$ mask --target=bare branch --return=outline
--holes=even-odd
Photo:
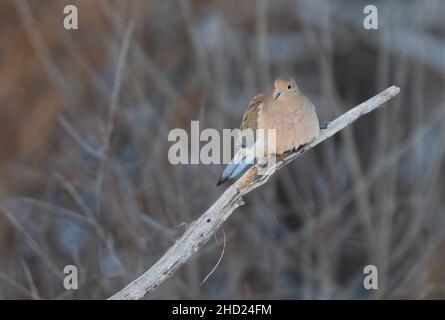
[[[186,231],[164,255],[147,271],[120,291],[108,299],[139,299],[156,288],[169,277],[210,239],[237,207],[243,205],[242,196],[263,184],[278,170],[305,152],[311,149],[366,114],[379,107],[399,93],[400,89],[394,85],[380,93],[345,113],[328,124],[326,128],[322,129],[318,138],[309,144],[295,152],[289,154],[281,160],[263,170],[261,176],[257,175],[257,167],[252,167],[236,182],[225,191],[222,195],[204,214],[192,223]]]

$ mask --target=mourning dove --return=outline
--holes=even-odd
[[[275,129],[276,136],[275,155],[279,156],[285,153],[299,148],[299,147],[309,143],[319,135],[319,123],[314,106],[307,97],[301,93],[294,79],[290,78],[277,78],[274,83],[274,89],[267,93],[259,94],[252,99],[243,117],[241,125],[241,133],[248,130],[264,129],[266,133],[268,129]],[[249,148],[253,146],[246,146],[240,149],[224,170],[219,180],[217,186],[230,179],[239,175],[252,164],[256,154],[250,152],[246,152],[245,148]],[[265,157],[271,155],[266,141],[261,141],[260,145],[263,149]],[[257,139],[254,144],[259,144]]]

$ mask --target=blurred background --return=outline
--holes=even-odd
[[[223,260],[207,281],[199,285],[217,262],[223,247],[222,231],[147,299],[333,299],[445,298],[445,199],[444,180],[445,124],[445,30],[443,1],[373,1],[378,9],[378,30],[363,29],[365,0],[221,1],[5,0],[0,3],[0,299],[104,299],[116,292],[155,263],[184,231],[187,225],[202,214],[221,194],[227,186],[215,187],[224,165],[171,165],[168,161],[168,131],[175,128],[190,129],[190,121],[199,119],[201,128],[237,128],[251,97],[271,88],[276,75],[294,76],[303,92],[315,103],[321,123],[332,119],[395,83],[402,92],[387,104],[305,154],[275,175],[267,184],[247,195],[246,205],[238,209],[224,226],[227,239]],[[79,290],[63,289],[63,267],[70,264],[79,267]],[[79,30],[63,29],[63,7],[69,3],[78,6]],[[369,263],[378,267],[379,290],[365,290],[363,269]]]

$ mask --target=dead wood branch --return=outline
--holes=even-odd
[[[252,190],[267,182],[274,173],[291,161],[354,122],[359,118],[379,107],[399,93],[400,89],[396,86],[392,86],[340,116],[328,124],[326,128],[322,129],[318,138],[309,144],[297,151],[289,154],[281,160],[262,170],[262,176],[256,176],[257,168],[252,166],[236,183],[232,184],[210,208],[189,226],[187,230],[163,256],[147,271],[114,295],[109,299],[139,299],[156,288],[164,281],[175,273],[178,268],[183,264],[209,240],[233,212],[237,208],[243,204],[242,197]]]

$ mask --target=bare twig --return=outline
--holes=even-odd
[[[221,254],[216,264],[208,274],[202,281],[200,284],[200,285],[204,284],[207,280],[213,273],[216,269],[220,263],[224,255],[226,244],[226,235],[223,228],[222,227],[223,239],[223,246]]]
[[[103,182],[103,177],[106,165],[109,157],[112,133],[113,133],[118,107],[118,101],[121,88],[122,80],[127,54],[130,47],[130,41],[134,27],[134,23],[132,20],[127,27],[119,54],[114,84],[112,92],[110,109],[108,115],[104,136],[102,151],[104,156],[100,158],[98,170],[97,183],[98,205],[97,212],[101,212],[101,205]]]
[[[120,291],[113,295],[109,299],[139,299],[156,288],[169,277],[210,239],[237,207],[243,205],[242,197],[249,192],[267,182],[274,173],[299,156],[335,134],[364,115],[377,108],[399,93],[400,88],[393,86],[380,93],[345,113],[328,124],[326,128],[322,129],[318,138],[309,144],[295,152],[289,154],[279,161],[262,170],[262,176],[257,175],[257,167],[252,167],[235,183],[226,190],[222,195],[204,214],[192,223],[187,230],[163,256],[147,271]]]
[[[15,228],[19,232],[23,235],[25,240],[29,246],[41,259],[46,265],[53,273],[57,277],[61,279],[62,278],[62,274],[59,269],[56,263],[52,259],[25,228],[24,228],[20,222],[16,217],[16,215],[9,211],[7,207],[0,203],[0,210]]]
[[[60,125],[84,151],[90,155],[95,157],[96,158],[101,159],[105,156],[104,155],[103,151],[98,148],[96,148],[88,143],[78,132],[73,125],[71,125],[69,121],[62,115],[57,116],[57,121]]]

